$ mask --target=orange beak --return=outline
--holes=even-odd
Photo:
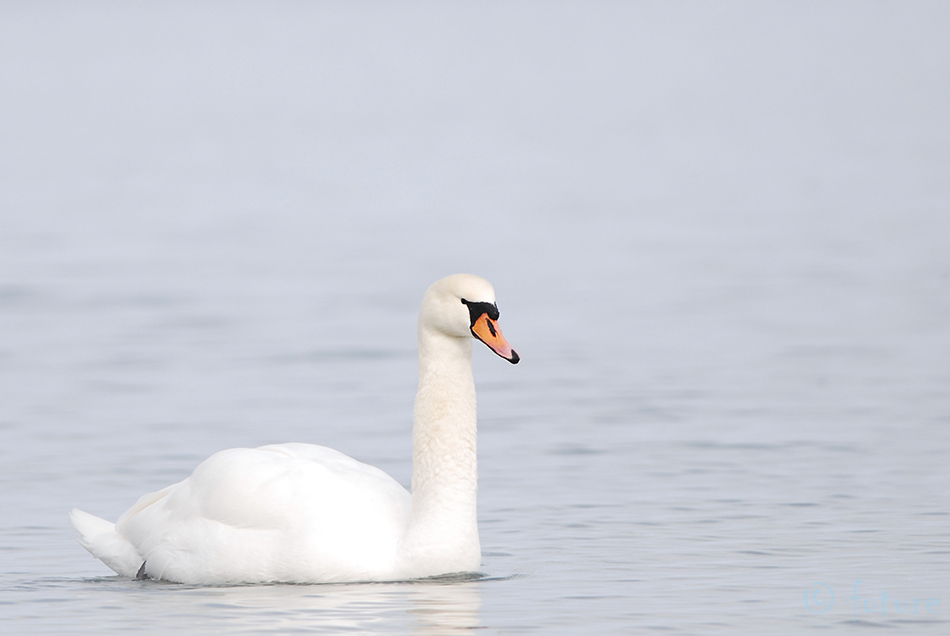
[[[517,364],[521,357],[513,350],[511,346],[506,340],[496,322],[490,319],[487,313],[483,313],[475,322],[471,329],[473,335],[484,343],[499,356],[504,358],[513,364]]]

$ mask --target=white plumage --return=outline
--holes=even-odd
[[[83,547],[120,575],[202,584],[249,582],[329,582],[397,580],[478,570],[481,557],[476,518],[477,477],[475,395],[471,367],[472,336],[482,340],[497,353],[515,364],[519,359],[498,330],[493,288],[485,279],[461,273],[438,281],[425,293],[419,319],[420,380],[414,413],[413,495],[382,471],[326,447],[300,443],[278,444],[252,449],[239,448],[218,452],[198,466],[189,478],[155,493],[145,495],[114,524],[74,508],[69,516]]]

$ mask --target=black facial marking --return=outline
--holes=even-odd
[[[146,580],[150,578],[146,572],[146,562],[143,562],[137,573],[135,577],[136,580]]]
[[[499,314],[497,307],[494,303],[480,302],[472,302],[462,298],[461,302],[467,306],[470,312],[470,319],[471,321],[470,328],[474,326],[477,321],[482,315],[487,313],[491,320],[498,320]],[[494,330],[489,322],[491,330],[494,336]]]

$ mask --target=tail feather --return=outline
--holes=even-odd
[[[130,541],[115,531],[115,524],[75,508],[69,513],[71,525],[80,533],[79,543],[88,551],[120,576],[135,577],[144,560]]]

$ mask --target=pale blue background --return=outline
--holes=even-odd
[[[946,634],[950,612],[948,511],[950,428],[950,4],[896,2],[212,3],[2,3],[0,16],[0,633],[223,632],[482,633],[865,633],[872,625]],[[226,447],[295,440],[326,444],[377,465],[408,484],[417,305],[427,284],[457,270],[481,274],[495,283],[504,331],[524,358],[516,368],[479,349],[475,357],[480,403],[480,514],[487,580],[449,585],[279,586],[199,589],[118,579],[79,547],[65,519],[72,505],[114,519],[140,495],[183,478],[207,455]],[[857,579],[860,598],[939,599],[934,612],[870,612],[851,598]],[[802,602],[818,582],[835,592],[833,606]]]

